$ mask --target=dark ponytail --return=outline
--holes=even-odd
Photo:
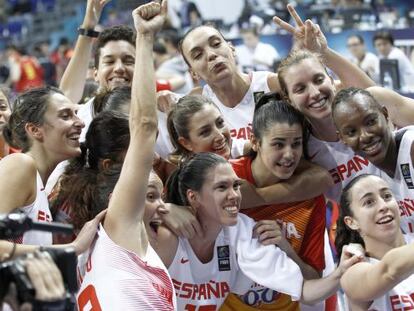
[[[92,211],[97,209],[95,201],[103,202],[98,197],[100,184],[107,176],[104,174],[110,174],[102,166],[102,160],[107,159],[111,160],[114,165],[120,165],[123,161],[123,155],[126,151],[128,147],[130,138],[129,133],[128,119],[126,119],[123,114],[106,111],[99,114],[92,122],[86,135],[86,139],[85,143],[81,144],[81,155],[76,158],[71,160],[60,180],[59,188],[59,192],[51,204],[54,212],[58,209],[66,206],[70,211],[74,226],[79,230],[85,222],[89,220],[94,213]]]
[[[179,176],[181,171],[181,167],[182,165],[181,164],[178,168],[171,173],[166,182],[165,189],[166,190],[165,195],[165,202],[170,203],[171,203],[182,206],[187,205],[187,201],[186,198],[182,198],[180,194],[179,187]]]
[[[180,145],[179,138],[182,137],[189,140],[189,124],[191,119],[194,114],[201,110],[207,105],[212,105],[216,108],[215,104],[205,97],[198,95],[186,95],[180,99],[168,115],[167,122],[167,127],[170,137],[170,139],[175,149],[171,156],[172,162],[176,164],[182,159],[189,157],[193,153]]]
[[[2,132],[4,139],[8,145],[9,145],[15,148],[19,148],[19,147],[14,141],[13,136],[13,132],[11,128],[10,129],[11,124],[9,120],[8,124],[7,122],[3,128]]]
[[[357,230],[353,230],[346,225],[344,219],[347,216],[353,217],[353,213],[351,207],[351,200],[350,193],[353,187],[361,180],[372,175],[366,174],[362,174],[352,179],[348,184],[342,191],[340,201],[340,205],[339,216],[337,222],[337,228],[335,242],[336,249],[338,254],[338,258],[340,258],[342,251],[343,246],[352,243],[356,243],[360,244],[365,247],[365,243]]]
[[[209,152],[201,152],[194,155],[186,161],[181,164],[179,168],[172,173],[167,181],[166,186],[167,190],[166,195],[166,202],[173,203],[179,205],[189,205],[187,198],[187,191],[190,189],[196,191],[200,191],[210,170],[220,164],[225,164],[230,165],[223,157]]]
[[[301,113],[284,100],[280,100],[280,96],[278,93],[270,92],[261,96],[257,104],[256,103],[253,119],[253,123],[252,127],[255,138],[260,142],[265,134],[274,124],[287,123],[290,125],[299,124],[302,129],[302,136],[303,154],[305,158],[308,158],[307,145],[309,134],[309,126],[303,114]],[[251,149],[247,156],[252,158],[256,158],[256,152]]]

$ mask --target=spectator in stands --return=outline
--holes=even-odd
[[[347,45],[348,49],[352,55],[351,61],[358,66],[369,76],[377,83],[379,83],[379,60],[377,56],[373,53],[367,52],[363,37],[357,34],[352,34],[354,35],[349,36],[347,40]]]
[[[181,22],[181,28],[184,29],[188,29],[197,26],[201,24],[202,18],[201,14],[197,7],[197,6],[193,1],[183,0],[182,0],[181,5],[178,12],[177,13],[180,18]]]
[[[235,47],[237,57],[237,61],[243,72],[249,73],[251,71],[258,71],[262,70],[267,71],[274,71],[274,64],[280,57],[276,49],[272,45],[261,42],[259,36],[257,28],[249,28],[241,30],[241,36],[243,40],[243,44]]]
[[[58,82],[60,81],[65,70],[68,65],[69,61],[73,54],[73,50],[69,41],[66,37],[62,37],[57,48],[51,55],[51,61],[55,64],[56,68],[56,81]]]
[[[23,14],[32,12],[32,5],[30,0],[11,0],[13,1],[9,1],[11,5],[11,13],[14,15]]]
[[[45,41],[36,45],[34,49],[39,62],[43,69],[43,75],[44,81],[46,85],[55,86],[56,86],[56,68],[55,64],[51,61],[49,49],[49,42]]]
[[[386,31],[380,31],[375,34],[373,38],[373,42],[378,54],[380,59],[394,59],[398,60],[398,67],[400,76],[401,88],[403,91],[414,87],[414,67],[408,58],[401,49],[394,46],[394,39],[390,32]]]
[[[36,58],[31,56],[27,55],[25,50],[14,45],[10,45],[7,50],[10,70],[10,81],[15,91],[19,93],[23,92],[31,88],[41,87],[44,83],[43,78],[43,71],[41,66]]]
[[[183,58],[179,52],[179,43],[181,38],[176,31],[168,30],[162,34],[162,39],[161,41],[164,45],[169,56],[169,57],[160,63],[156,71],[156,76],[157,80],[163,79],[167,81],[170,86],[170,90],[171,90],[179,94],[186,94],[190,92],[193,87],[193,84],[191,76],[188,70],[188,67]]]

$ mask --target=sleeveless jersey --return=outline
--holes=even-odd
[[[78,275],[81,282],[81,286],[77,298],[78,311],[95,310],[93,311],[108,310],[175,310],[175,300],[173,287],[165,267],[158,256],[149,244],[145,258],[141,259],[134,253],[115,244],[106,233],[101,224],[97,238],[89,250],[81,256],[78,265]]]
[[[404,280],[398,284],[384,295],[374,300],[367,311],[386,311],[409,310],[414,310],[414,273]],[[404,235],[407,244],[414,242],[414,235]],[[380,261],[376,259],[367,257],[368,262],[374,264]]]
[[[267,83],[267,79],[270,73],[271,72],[260,71],[251,73],[251,81],[249,89],[242,100],[233,108],[228,107],[221,103],[209,85],[205,85],[202,92],[202,95],[212,100],[219,109],[229,127],[231,136],[233,140],[238,139],[242,139],[246,140],[250,139],[250,135],[252,132],[252,124],[255,104],[262,94],[269,92],[270,90]]]
[[[311,161],[327,169],[333,178],[334,184],[325,195],[329,198],[337,202],[338,202],[343,188],[355,177],[362,174],[371,174],[379,176],[384,175],[381,171],[366,159],[360,156],[355,154],[353,150],[345,145],[341,141],[333,142],[328,142],[322,141],[310,134],[308,145],[309,154]]]
[[[224,227],[217,237],[214,248],[214,254],[212,260],[207,263],[201,263],[193,251],[188,240],[180,238],[176,254],[172,263],[168,270],[173,281],[177,296],[178,310],[217,310],[230,292],[241,294],[246,293],[254,281],[260,281],[273,289],[292,294],[296,299],[300,299],[303,280],[299,267],[282,251],[273,245],[267,246],[260,245],[257,239],[252,239],[252,232],[255,222],[245,215],[239,215],[237,225],[229,227]]]
[[[395,170],[394,177],[392,178],[383,172],[383,178],[388,182],[391,187],[393,193],[398,202],[400,211],[401,223],[401,228],[405,234],[414,233],[414,182],[413,178],[414,174],[414,170],[411,155],[411,149],[414,139],[414,126],[408,126],[410,127],[403,128],[395,132],[396,138],[399,134],[399,133],[403,135],[400,141],[398,152],[397,163]]]
[[[32,220],[42,222],[51,222],[52,218],[46,193],[45,194],[43,183],[39,173],[37,171],[36,183],[36,187],[37,191],[35,201],[31,204],[27,206],[17,209],[20,211],[29,216]],[[43,245],[45,246],[52,245],[52,233],[33,230],[24,233],[23,236],[14,240],[17,243],[35,245]]]
[[[255,220],[267,220],[265,219],[277,220],[281,227],[284,235],[301,259],[319,271],[325,269],[324,250],[325,210],[325,200],[323,194],[313,199],[299,202],[269,205],[242,210],[241,212],[251,217]],[[221,310],[299,310],[299,304],[291,300],[289,296],[271,290],[264,287],[259,284],[253,284],[247,293],[238,298],[232,295],[227,300]],[[252,161],[251,157],[244,157],[231,161],[232,166],[238,177],[244,179],[253,184],[255,184],[251,169]]]

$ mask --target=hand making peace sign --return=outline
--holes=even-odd
[[[316,53],[323,54],[327,51],[328,48],[327,41],[319,26],[310,20],[306,20],[304,23],[292,5],[288,3],[287,8],[290,14],[295,21],[296,27],[293,26],[276,16],[273,17],[273,22],[293,35],[295,39],[295,47],[299,49],[304,48]]]

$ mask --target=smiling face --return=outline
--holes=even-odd
[[[337,127],[339,135],[342,141],[356,153],[366,158],[375,165],[380,166],[386,158],[389,147],[392,140],[392,134],[390,128],[388,127],[386,110],[382,110],[377,103],[373,102],[373,99],[363,94],[357,94],[345,103],[340,103],[335,109],[333,116],[335,124]]]
[[[285,180],[291,177],[298,165],[303,153],[303,138],[302,127],[300,124],[274,123],[264,134],[260,142],[259,140],[253,139],[253,148],[257,153],[257,157],[253,160],[261,165],[255,166],[260,168],[262,172],[255,175],[264,176],[271,174],[273,178],[268,178],[274,182],[278,182],[280,180]],[[263,181],[255,181],[259,183]]]
[[[208,170],[202,187],[200,191],[196,192],[193,199],[188,200],[193,203],[197,209],[197,212],[200,218],[205,219],[212,220],[216,223],[226,226],[232,226],[237,224],[237,217],[241,201],[240,184],[240,180],[234,172],[230,164],[226,163],[221,163]]]
[[[81,154],[79,139],[82,128],[85,126],[82,120],[80,120],[76,113],[77,113],[78,105],[72,103],[68,98],[61,94],[57,93],[53,93],[49,98],[48,102],[48,106],[44,116],[44,120],[42,125],[37,127],[38,130],[33,135],[34,139],[43,143],[44,147],[49,153],[54,153],[53,158],[60,161],[75,157]]]
[[[284,80],[287,88],[288,96],[293,106],[303,113],[308,119],[317,121],[322,119],[331,118],[331,104],[335,94],[335,89],[332,78],[328,76],[325,69],[321,63],[314,58],[307,58],[289,67],[284,74]]]
[[[4,93],[0,90],[0,134],[1,136],[4,127],[8,121],[11,114],[11,112],[8,100]]]
[[[184,39],[182,45],[182,52],[184,57],[190,65],[190,70],[204,80],[209,84],[213,84],[227,78],[231,77],[232,73],[237,71],[237,68],[234,55],[234,49],[227,43],[219,32],[215,28],[206,26],[201,26],[190,32]]]
[[[379,177],[371,175],[363,178],[357,182],[349,192],[350,205],[353,216],[346,216],[344,220],[347,226],[353,230],[357,230],[365,242],[370,240],[382,241],[395,240],[396,235],[400,232],[400,221],[398,205],[387,183]]]
[[[182,146],[193,153],[210,152],[217,154],[227,159],[230,159],[231,143],[230,132],[219,110],[212,104],[203,105],[203,108],[194,114],[189,121],[188,128],[188,139],[180,136],[179,142]]]
[[[99,65],[95,72],[95,81],[99,82],[99,87],[111,90],[120,86],[131,86],[135,61],[135,47],[129,42],[122,40],[116,41],[108,41],[100,50]]]

